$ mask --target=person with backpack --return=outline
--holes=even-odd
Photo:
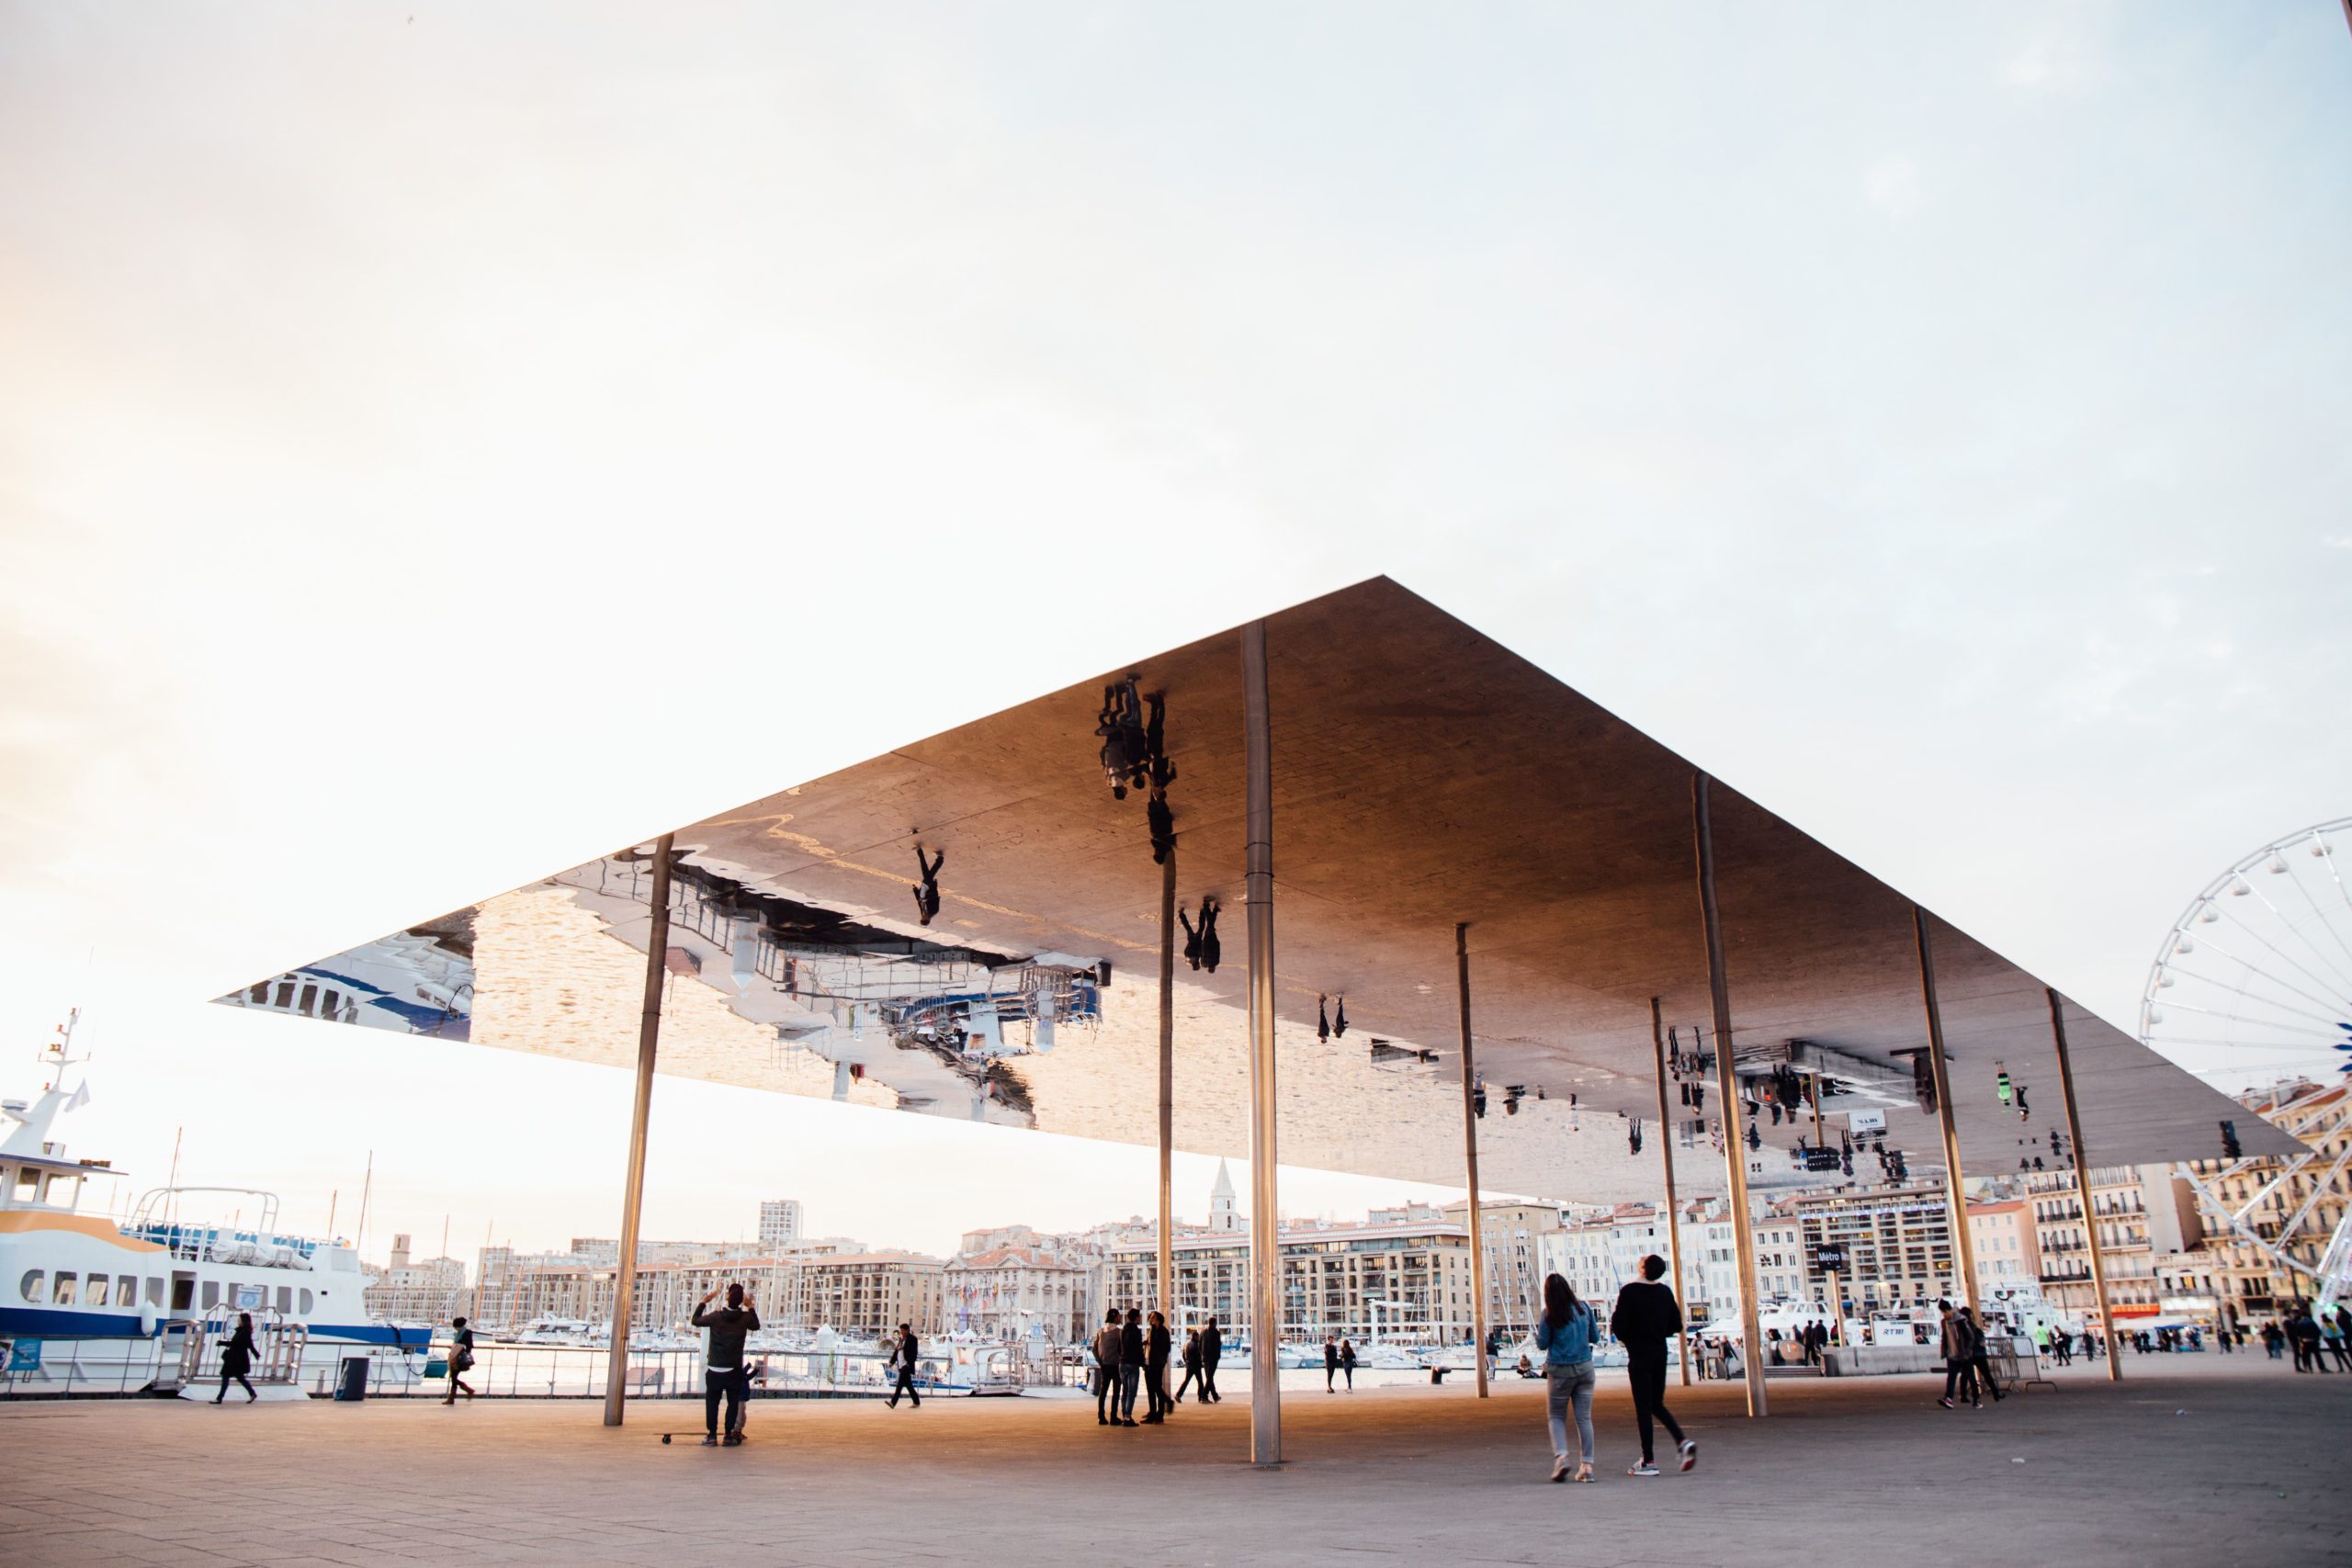
[[[1182,1355],[1184,1375],[1170,1402],[1171,1407],[1182,1404],[1186,1391],[1192,1390],[1202,1372],[1201,1330],[1195,1329],[1189,1332]]]
[[[1545,1354],[1544,1373],[1548,1385],[1547,1421],[1555,1458],[1549,1479],[1555,1483],[1569,1479],[1566,1416],[1573,1408],[1582,1456],[1572,1480],[1585,1483],[1593,1481],[1593,1429],[1591,1411],[1597,1379],[1592,1359],[1597,1322],[1591,1308],[1577,1299],[1573,1289],[1561,1274],[1550,1273],[1544,1281],[1544,1311],[1534,1330],[1535,1344]]]
[[[913,1407],[919,1408],[922,1402],[914,1382],[919,1357],[919,1341],[909,1323],[901,1323],[888,1362],[895,1374],[894,1388],[887,1402],[888,1408],[895,1408],[901,1393],[911,1400]]]
[[[1683,1332],[1683,1321],[1672,1288],[1660,1282],[1667,1269],[1666,1258],[1652,1253],[1641,1260],[1642,1279],[1622,1286],[1611,1320],[1610,1330],[1625,1347],[1642,1451],[1640,1461],[1627,1472],[1639,1478],[1660,1474],[1653,1455],[1653,1422],[1662,1423],[1678,1446],[1681,1471],[1694,1468],[1698,1450],[1666,1407],[1664,1398],[1668,1340]]]

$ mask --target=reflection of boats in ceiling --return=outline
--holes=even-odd
[[[943,1066],[963,1083],[974,1119],[1030,1115],[1028,1088],[995,1064],[1002,1057],[1052,1050],[1058,1025],[1098,1023],[1108,967],[1095,959],[1059,953],[1023,953],[932,939],[854,910],[830,908],[740,880],[682,852],[673,867],[667,966],[718,990],[735,1014],[775,1030],[780,1050],[809,1052],[834,1066],[834,1099],[847,1099],[853,1080],[872,1077],[891,1089],[904,1104],[935,1105],[948,1085],[935,1077]],[[629,906],[650,903],[651,869],[636,852],[625,852],[551,878],[622,937]]]
[[[231,1005],[459,1041],[469,1039],[474,989],[472,910],[467,908],[325,959],[257,982],[219,999]]]

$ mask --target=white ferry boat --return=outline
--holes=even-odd
[[[364,1354],[379,1361],[373,1375],[404,1381],[419,1372],[428,1331],[371,1321],[364,1304],[365,1278],[354,1248],[282,1233],[273,1194],[238,1190],[165,1187],[146,1194],[125,1224],[83,1207],[92,1182],[121,1176],[104,1161],[70,1159],[51,1133],[58,1117],[88,1100],[86,1077],[69,1089],[71,1023],[40,1057],[50,1079],[37,1101],[0,1100],[0,1115],[12,1124],[0,1143],[0,1395],[166,1392],[218,1373],[218,1343],[241,1313],[252,1313],[262,1346],[254,1376],[288,1393],[321,1384],[345,1355]],[[240,1218],[228,1224],[183,1218],[232,1199]]]

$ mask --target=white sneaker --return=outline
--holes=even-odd
[[[1630,1476],[1644,1477],[1657,1477],[1661,1473],[1657,1466],[1652,1461],[1644,1461],[1630,1468],[1627,1472]]]
[[[1686,1472],[1694,1468],[1697,1459],[1697,1447],[1694,1440],[1686,1439],[1679,1446],[1680,1470]]]

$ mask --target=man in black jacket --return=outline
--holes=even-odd
[[[1200,1337],[1201,1391],[1199,1397],[1203,1403],[1220,1403],[1222,1398],[1216,1386],[1216,1375],[1221,1356],[1222,1337],[1216,1315],[1207,1318]]]
[[[1170,1355],[1171,1335],[1162,1313],[1156,1309],[1149,1313],[1145,1341],[1145,1378],[1149,1406],[1146,1420],[1147,1424],[1162,1424],[1172,1404],[1168,1386],[1167,1376]]]
[[[1119,1393],[1118,1425],[1132,1427],[1138,1426],[1132,1413],[1143,1370],[1145,1341],[1140,1309],[1129,1308],[1126,1314],[1120,1343]]]
[[[747,1335],[760,1328],[760,1319],[742,1283],[731,1283],[726,1287],[727,1306],[715,1312],[706,1310],[718,1292],[715,1289],[698,1301],[690,1320],[692,1325],[707,1331],[706,1363],[706,1436],[703,1446],[719,1446],[718,1411],[723,1395],[727,1406],[726,1444],[732,1447],[743,1441],[745,1403],[751,1382],[743,1347]]]
[[[1628,1471],[1634,1476],[1655,1476],[1659,1473],[1653,1453],[1653,1420],[1662,1423],[1678,1446],[1681,1470],[1687,1472],[1696,1464],[1696,1443],[1688,1438],[1664,1403],[1668,1340],[1681,1332],[1684,1325],[1672,1289],[1659,1282],[1667,1269],[1665,1258],[1650,1254],[1641,1261],[1643,1280],[1627,1283],[1621,1290],[1611,1321],[1611,1331],[1625,1347],[1642,1451],[1641,1461]]]
[[[893,1390],[887,1403],[893,1409],[902,1393],[911,1400],[914,1407],[920,1407],[921,1400],[914,1385],[913,1377],[919,1353],[919,1341],[909,1324],[901,1322],[891,1360],[897,1373]]]

